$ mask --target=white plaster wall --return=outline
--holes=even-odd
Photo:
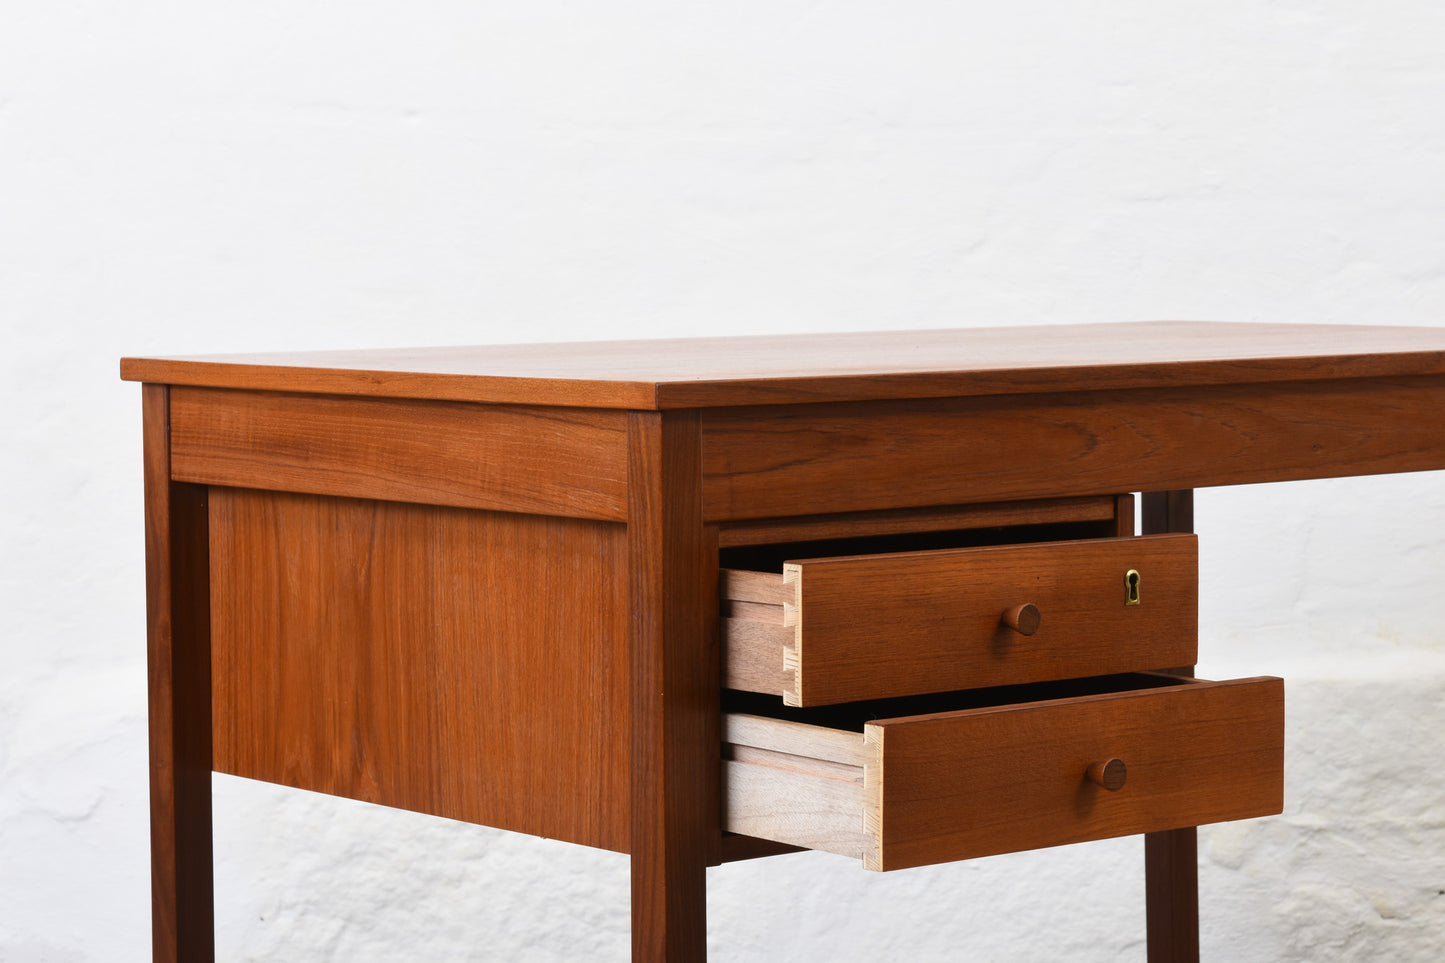
[[[790,0],[703,5],[649,0],[246,3],[73,0],[0,6],[0,320],[4,326],[3,616],[0,640],[0,961],[143,961],[148,952],[139,392],[115,377],[120,354],[1175,318],[1445,324],[1445,7],[1427,0],[876,4]],[[1445,492],[1438,474],[1201,492],[1203,674],[1288,677],[1289,788],[1283,817],[1207,829],[1201,836],[1204,953],[1212,960],[1441,960],[1445,949]],[[627,949],[627,861],[617,856],[217,777],[218,946],[223,961],[621,960]],[[711,944],[721,960],[1142,960],[1140,843],[1124,840],[879,876],[816,853],[711,870]]]

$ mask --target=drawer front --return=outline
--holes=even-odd
[[[1178,534],[802,560],[785,565],[783,574],[729,571],[723,572],[725,676],[727,687],[781,695],[787,705],[805,706],[1193,665],[1197,654],[1197,541],[1194,535]]]
[[[729,760],[725,764],[725,827],[731,831],[859,857],[869,869],[886,870],[1278,813],[1283,801],[1283,681],[1259,678],[1217,683],[1193,682],[1170,687],[869,722],[849,745],[840,731],[754,716],[728,717]]]

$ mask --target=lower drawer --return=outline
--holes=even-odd
[[[1275,677],[1211,682],[1156,675],[1129,675],[1041,686],[951,694],[967,707],[943,710],[944,697],[800,710],[745,700],[725,715],[724,824],[727,831],[860,858],[869,869],[885,870],[1278,813],[1283,801],[1283,682]]]

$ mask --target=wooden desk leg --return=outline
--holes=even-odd
[[[214,959],[213,869],[212,864],[209,561],[206,487],[171,482],[170,473],[167,387],[147,384],[143,389],[146,570],[147,600],[153,957],[156,963],[205,963]]]
[[[1197,854],[1197,830],[1193,826],[1170,831],[1148,834],[1145,838],[1147,948],[1149,963],[1199,963]],[[1192,490],[1143,493],[1142,527],[1144,534],[1194,531]]]
[[[653,963],[706,959],[706,865],[720,860],[720,737],[715,545],[710,552],[702,523],[700,429],[696,412],[635,412],[629,416],[629,561],[631,629],[632,821],[631,837],[633,960]]]
[[[1197,829],[1191,827],[1176,830],[1147,834],[1145,838],[1147,936],[1148,960],[1152,963],[1196,963],[1199,959],[1197,863]]]

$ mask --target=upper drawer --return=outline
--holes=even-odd
[[[1192,534],[1146,536],[810,559],[786,563],[782,574],[736,570],[722,571],[724,676],[728,688],[781,695],[787,705],[803,706],[1193,665],[1197,654],[1197,540]]]

